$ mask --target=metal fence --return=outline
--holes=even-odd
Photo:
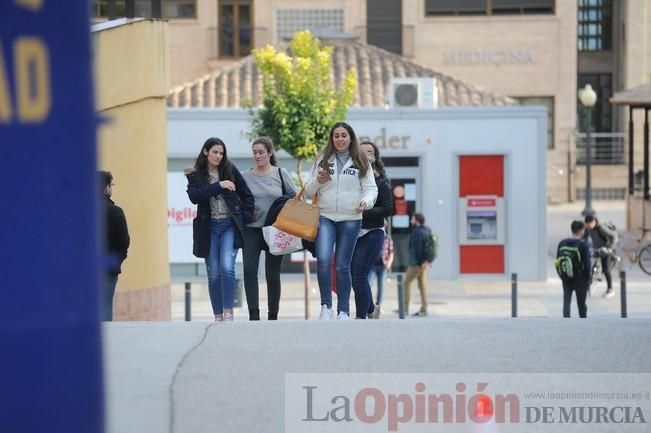
[[[624,133],[592,133],[591,136],[592,141],[591,146],[591,150],[592,164],[597,165],[620,165],[626,163],[626,138]],[[585,133],[578,133],[576,136],[576,165],[585,165],[586,155],[586,143],[587,137]]]

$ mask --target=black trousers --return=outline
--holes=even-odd
[[[611,271],[612,261],[613,259],[611,255],[607,255],[602,257],[601,258],[602,271],[606,279],[608,289],[612,289],[612,280]]]
[[[259,296],[258,269],[261,252],[266,245],[263,237],[261,228],[245,227],[244,232],[243,265],[244,283],[247,302],[249,310],[259,310]],[[270,316],[277,316],[279,309],[279,304],[281,293],[280,271],[284,256],[276,256],[265,251],[265,272],[267,285],[268,303],[268,311]]]
[[[563,281],[563,288],[564,293],[563,302],[563,317],[568,318],[570,317],[570,311],[572,296],[573,291],[576,295],[579,317],[583,318],[587,318],[587,308],[586,301],[589,285],[587,282],[567,282]]]

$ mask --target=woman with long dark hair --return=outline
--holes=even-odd
[[[244,284],[250,320],[260,320],[258,272],[260,253],[265,249],[265,273],[267,285],[268,320],[277,320],[281,290],[280,271],[284,255],[276,256],[269,253],[263,236],[262,229],[269,210],[274,201],[285,194],[295,194],[290,175],[284,168],[277,167],[272,140],[267,137],[257,137],[252,144],[252,151],[255,167],[242,174],[255,199],[254,215],[252,222],[244,228],[243,268],[244,274]]]
[[[188,180],[187,193],[192,203],[197,204],[197,216],[193,222],[193,252],[195,256],[205,259],[208,277],[209,291],[215,321],[232,321],[235,286],[235,261],[237,250],[243,246],[244,226],[253,218],[254,198],[242,176],[235,166],[228,160],[226,146],[221,139],[212,137],[205,141],[193,167],[185,173]]]
[[[373,176],[373,172],[365,153],[361,150],[353,128],[345,122],[337,122],[331,128],[327,144],[315,162],[312,172],[312,177],[305,187],[307,197],[319,194],[320,224],[316,240],[317,274],[321,297],[321,307],[320,320],[328,320],[332,318],[332,257],[334,251],[335,274],[338,304],[338,319],[345,320],[350,319],[349,304],[351,285],[351,261],[361,223],[363,211],[374,206],[377,195],[377,187]]]
[[[374,304],[369,279],[371,268],[382,252],[385,239],[385,221],[393,214],[393,200],[390,182],[386,175],[379,150],[374,143],[366,141],[360,144],[361,149],[365,152],[372,166],[378,193],[377,199],[373,207],[364,211],[362,217],[362,225],[353,255],[352,264],[352,286],[355,294],[356,312],[356,318],[360,319],[373,318],[379,318],[380,306]],[[379,287],[383,284],[378,280]]]

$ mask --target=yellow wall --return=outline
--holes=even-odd
[[[169,87],[168,35],[166,22],[154,20],[118,20],[102,25],[111,27],[95,32],[95,65],[98,113],[108,121],[99,128],[99,167],[113,172],[115,185],[112,198],[125,210],[131,238],[131,245],[119,279],[116,297],[116,317],[131,319],[169,318],[169,288],[170,280],[168,260],[167,212],[167,160],[166,95]],[[162,315],[153,315],[152,310],[162,310]]]

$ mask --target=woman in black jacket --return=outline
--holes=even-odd
[[[374,207],[363,212],[362,227],[359,234],[353,255],[351,267],[352,271],[352,287],[355,293],[356,319],[366,319],[367,315],[376,319],[379,315],[379,307],[374,305],[369,279],[369,274],[372,266],[381,253],[384,243],[385,235],[384,228],[386,219],[393,214],[393,201],[390,181],[386,176],[379,150],[373,142],[361,142],[360,146],[367,156],[372,165],[378,190],[378,195]]]
[[[244,226],[251,221],[254,207],[254,198],[242,176],[235,166],[228,160],[225,143],[218,138],[208,138],[204,144],[197,158],[193,169],[185,173],[188,180],[187,191],[190,201],[197,205],[197,216],[193,222],[193,255],[205,259],[208,277],[210,298],[216,321],[232,321],[235,286],[235,259],[239,248],[243,247],[243,238]]]

